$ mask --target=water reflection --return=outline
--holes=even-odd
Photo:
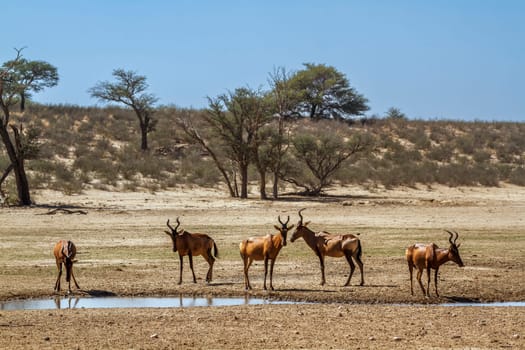
[[[80,299],[78,296],[74,297],[71,297],[63,298],[59,296],[55,296],[55,298],[53,299],[55,303],[56,309],[60,309],[67,308],[67,309],[76,308],[78,303]],[[73,305],[72,303],[73,300]]]
[[[52,299],[33,299],[9,301],[0,304],[0,310],[20,310],[53,309],[110,308],[163,308],[221,306],[251,305],[274,304],[297,304],[300,302],[280,301],[258,298],[250,298],[248,295],[243,298],[192,297],[86,297],[73,296],[63,297],[58,296]],[[525,307],[525,302],[472,303],[470,302],[463,303],[453,303],[426,305],[429,307],[444,306],[449,307]],[[422,306],[415,304],[385,304],[385,306],[397,306],[401,307],[414,306]]]
[[[53,299],[37,299],[17,300],[0,303],[0,310],[24,310],[47,309],[68,309],[91,308],[158,308],[181,307],[229,306],[242,305],[283,304],[289,304],[293,302],[276,301],[267,299],[245,297],[241,298],[192,297],[94,297],[81,298],[77,296],[63,297],[58,296]]]

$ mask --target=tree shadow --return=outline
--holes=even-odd
[[[277,199],[271,199],[276,202],[299,203],[308,202],[331,203],[337,203],[344,202],[350,200],[373,200],[388,199],[384,196],[364,195],[336,195],[328,194],[312,195],[302,194],[299,192],[288,192],[286,193],[281,193]]]

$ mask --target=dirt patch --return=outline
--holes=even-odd
[[[442,307],[428,304],[463,301],[525,301],[525,240],[524,231],[525,189],[517,187],[440,189],[406,189],[370,192],[357,188],[342,188],[319,200],[288,196],[278,201],[236,200],[227,198],[219,191],[188,189],[158,193],[115,193],[92,191],[82,195],[68,197],[54,192],[43,192],[36,197],[42,205],[27,209],[9,208],[0,210],[0,300],[51,296],[56,273],[51,247],[59,239],[72,239],[78,247],[77,279],[82,289],[73,293],[84,296],[124,295],[165,296],[251,296],[314,302],[310,304],[154,309],[0,311],[0,348],[385,348],[479,348],[524,347],[522,326],[525,320],[522,308]],[[291,216],[291,223],[298,219],[297,210],[304,207],[305,218],[313,229],[341,233],[359,233],[364,252],[365,286],[358,287],[359,276],[355,274],[350,287],[342,287],[350,270],[344,259],[326,258],[327,285],[320,286],[319,261],[301,239],[284,247],[275,264],[273,292],[262,290],[263,266],[259,261],[249,269],[253,291],[244,292],[238,244],[244,238],[273,232],[278,215]],[[411,297],[404,248],[414,242],[434,242],[441,246],[447,246],[445,228],[459,231],[464,269],[449,262],[440,268],[439,288],[441,297],[424,298],[418,288]],[[214,281],[208,285],[204,283],[207,265],[201,256],[193,258],[198,282],[193,285],[187,258],[184,259],[183,284],[178,286],[179,258],[172,252],[170,238],[163,233],[167,219],[178,217],[188,231],[209,233],[216,241],[221,255],[214,267]],[[85,211],[85,216],[59,210],[53,215],[42,215],[57,207]]]

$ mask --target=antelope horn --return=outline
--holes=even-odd
[[[301,213],[302,211],[306,209],[307,208],[301,208],[303,209],[299,210],[298,214],[300,218],[300,224],[304,223],[303,222],[303,217]]]
[[[458,240],[459,234],[455,231],[453,232],[457,235],[456,236],[454,240],[454,244],[456,244],[457,238]]]
[[[279,223],[284,226],[286,226],[288,223],[290,219],[290,216],[287,217],[287,221],[284,223],[281,221],[280,216],[279,214],[278,219]]]
[[[450,244],[454,244],[453,240],[452,242],[453,233],[451,231],[447,230],[445,230],[448,234],[449,232],[449,240]]]
[[[170,220],[168,219],[167,223],[168,229],[169,227],[172,232],[173,233],[177,233],[177,229],[180,225],[179,217],[177,217],[176,222],[177,222],[177,226],[174,228],[169,224]]]

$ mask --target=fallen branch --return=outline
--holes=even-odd
[[[87,212],[82,210],[73,210],[62,208],[57,208],[43,214],[38,214],[41,215],[54,215],[58,213],[67,214],[76,214],[87,215]]]

